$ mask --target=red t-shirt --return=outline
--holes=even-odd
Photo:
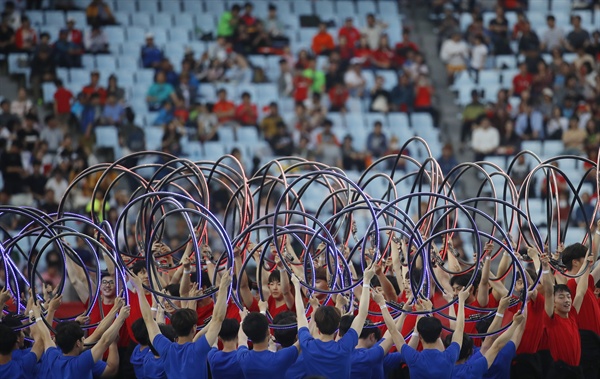
[[[268,306],[268,311],[271,317],[271,318],[275,318],[279,313],[286,311],[293,311],[293,309],[289,309],[284,301],[282,305],[278,307],[276,305],[276,300],[272,297],[274,296],[270,296],[267,300]]]
[[[187,122],[189,118],[189,112],[187,109],[183,108],[176,108],[173,113],[175,117],[182,119],[185,122]]]
[[[349,28],[344,26],[339,30],[338,37],[338,41],[341,36],[347,37],[346,38],[348,46],[354,47],[356,44],[360,39],[360,33],[356,28],[352,27]]]
[[[230,318],[235,319],[239,322],[241,322],[241,318],[239,314],[240,310],[234,301],[230,298],[228,302],[226,314],[226,318]],[[258,301],[254,297],[251,305],[248,309],[249,312],[259,312],[260,310],[258,306]]]
[[[106,91],[103,87],[97,86],[99,87],[94,87],[90,85],[86,85],[82,90],[83,93],[87,95],[88,99],[91,95],[96,94],[98,94],[101,104],[104,104],[106,99],[106,95],[107,95]]]
[[[134,322],[138,319],[142,317],[139,301],[137,293],[135,293],[128,289],[129,303],[131,310],[130,315],[125,321],[125,325],[130,338],[136,342],[132,330],[132,326]],[[145,295],[147,300],[149,304],[152,304],[152,295],[149,293]]]
[[[312,83],[312,80],[303,76],[299,76],[294,78],[293,82],[294,90],[294,100],[297,102],[302,102],[308,98],[309,89]]]
[[[373,52],[368,48],[356,48],[354,51],[354,56],[358,58],[363,58],[364,60],[363,67],[369,67],[370,65],[370,57],[372,56]]]
[[[416,91],[414,102],[414,107],[419,108],[424,108],[431,107],[432,104],[431,99],[431,88],[428,86],[420,86],[416,87]]]
[[[197,321],[197,325],[200,326],[204,325],[207,323],[207,319],[211,317],[213,313],[214,307],[214,301],[209,301],[211,302],[206,305],[202,306],[198,305],[196,309],[198,317]]]
[[[595,284],[591,275],[588,275],[588,286],[580,309],[577,315],[577,320],[579,327],[579,329],[592,331],[600,336],[600,307],[594,293]],[[573,297],[575,296],[577,284],[576,279],[568,279],[567,284]]]
[[[89,316],[90,320],[90,324],[95,324],[100,322],[110,311],[113,307],[114,304],[103,304],[101,298],[99,297],[94,305],[91,310]],[[128,332],[127,328],[124,324],[119,331],[118,347],[124,347],[128,346],[131,339]],[[92,334],[97,328],[88,328],[88,336]],[[89,305],[89,299],[85,303],[86,309]],[[134,294],[136,298],[137,300],[137,295]],[[107,356],[107,353],[104,354]]]
[[[525,90],[530,88],[532,81],[532,75],[528,73],[524,75],[523,75],[519,73],[513,79],[513,90],[515,95],[519,95]]]
[[[543,319],[545,312],[545,300],[542,294],[538,293],[538,294],[535,300],[529,300],[526,306],[527,316],[525,327],[521,341],[516,353],[519,354],[534,354],[538,352],[544,331],[544,326],[539,323]],[[520,303],[510,308],[515,314],[519,309]]]
[[[387,63],[391,64],[395,59],[395,55],[394,51],[390,50],[378,49],[372,53],[373,59],[380,63]]]
[[[549,349],[554,361],[562,361],[571,366],[578,366],[581,358],[581,346],[580,337],[578,329],[578,325],[574,309],[572,309],[567,318],[563,318],[556,314],[551,318],[544,312],[543,318],[546,329],[545,332]]]
[[[347,101],[349,96],[349,92],[345,89],[339,90],[336,89],[336,87],[332,87],[329,91],[328,95],[329,95],[331,105],[335,107],[339,107],[340,108],[345,106],[346,101]]]
[[[224,100],[226,101],[219,101],[215,103],[213,109],[213,113],[226,112],[228,112],[232,110],[235,110],[235,106],[233,102]],[[229,121],[233,121],[234,117],[226,116],[224,117],[218,117],[218,121],[221,123]]]
[[[235,117],[238,122],[242,125],[247,126],[252,126],[257,125],[257,108],[255,104],[250,104],[250,108],[249,112],[246,108],[246,105],[242,104],[238,105],[235,112]]]
[[[53,97],[55,101],[58,114],[69,114],[71,110],[71,99],[73,99],[73,94],[67,89],[63,87],[59,87],[56,91]]]
[[[83,34],[80,30],[76,29],[73,29],[68,31],[68,40],[75,44],[82,46],[83,46]]]

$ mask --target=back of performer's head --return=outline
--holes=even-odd
[[[297,338],[297,327],[290,327],[283,329],[274,329],[273,332],[276,341],[283,347],[287,347],[291,346],[296,342]],[[297,319],[295,313],[290,311],[286,311],[278,314],[273,318],[273,324],[278,325],[293,325],[297,323]]]
[[[332,306],[321,306],[315,311],[313,316],[317,327],[321,334],[328,335],[333,335],[339,327],[341,316],[340,310]]]
[[[12,351],[16,348],[18,337],[16,332],[14,332],[12,328],[4,324],[0,324],[0,355],[6,356],[11,355]]]
[[[257,312],[250,312],[245,318],[242,324],[243,331],[250,340],[254,343],[260,343],[265,341],[269,336],[269,323],[267,318],[264,314]]]
[[[134,321],[131,327],[133,336],[138,343],[143,346],[147,346],[150,344],[148,331],[145,323],[143,318],[139,318],[135,321]]]
[[[561,255],[563,264],[566,266],[567,270],[573,270],[573,261],[580,259],[585,258],[587,251],[587,247],[580,243],[574,243],[574,244],[567,246],[563,251]]]
[[[168,325],[160,322],[159,327],[161,334],[172,342],[176,342],[175,341],[177,337],[177,334],[174,329],[172,325]],[[158,353],[155,355],[159,355]]]
[[[63,353],[67,354],[71,352],[75,347],[78,341],[80,341],[84,336],[84,332],[81,327],[80,324],[74,321],[66,321],[58,324],[56,328],[55,341],[57,346],[61,349]]]
[[[470,357],[473,353],[473,345],[474,347],[473,340],[465,333],[463,333],[463,338],[461,348],[459,355],[458,361],[466,359]],[[452,343],[453,333],[447,335],[444,341],[444,345],[447,347]]]
[[[440,320],[436,318],[432,317],[423,317],[418,321],[417,326],[417,330],[421,339],[427,343],[435,343],[440,336],[442,331],[442,324]]]
[[[219,334],[219,338],[223,341],[235,341],[238,335],[240,324],[236,319],[232,318],[227,318],[223,320]]]
[[[351,314],[346,314],[341,317],[339,325],[338,333],[340,337],[344,336],[346,333],[350,328],[355,316]]]
[[[175,330],[178,337],[182,337],[190,335],[193,329],[195,329],[198,319],[197,313],[194,310],[185,308],[187,309],[179,309],[175,311],[171,317],[171,324]]]

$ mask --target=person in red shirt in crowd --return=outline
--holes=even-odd
[[[581,342],[581,360],[579,363],[583,371],[585,378],[597,378],[600,373],[600,367],[597,362],[600,362],[600,307],[594,294],[595,288],[595,284],[600,278],[600,265],[589,274],[581,276],[578,280],[585,282],[587,288],[583,297],[580,309],[577,310],[577,320]],[[587,247],[578,242],[565,248],[562,253],[562,262],[566,267],[569,275],[577,276],[586,265]],[[589,260],[593,263],[596,259],[596,254],[600,241],[600,236],[595,233]],[[578,285],[576,279],[569,279],[566,284],[571,293],[576,293]]]
[[[327,24],[324,22],[320,22],[318,32],[313,38],[311,47],[313,52],[317,55],[324,55],[335,48],[335,44],[332,36],[327,31]]]
[[[287,272],[284,266],[279,259],[275,259],[276,263],[276,267],[269,273],[265,268],[260,265],[257,266],[257,278],[261,276],[263,298],[267,299],[269,313],[271,318],[275,317],[280,313],[286,311],[295,311],[294,302],[295,300],[293,291],[291,289],[289,277]],[[278,257],[275,247],[271,245],[271,257]],[[263,269],[262,275],[259,276],[258,270]]]
[[[374,67],[380,69],[392,69],[395,62],[396,57],[394,52],[390,46],[388,36],[385,34],[381,35],[378,48],[373,53],[371,57],[371,62]]]
[[[582,278],[576,286],[576,291],[573,298],[572,293],[568,286],[563,284],[554,284],[555,280],[549,264],[549,258],[547,254],[541,254],[545,307],[544,323],[546,328],[545,336],[553,361],[553,365],[550,369],[548,378],[563,378],[584,379],[583,371],[580,366],[582,350],[578,319],[582,319],[583,314],[578,315],[581,311],[584,298],[588,289],[588,283],[586,279],[589,275],[592,264],[593,255],[588,255],[583,259],[588,261],[583,264]],[[598,361],[589,363],[596,365]]]
[[[245,126],[254,126],[258,125],[258,119],[257,106],[251,103],[251,97],[248,92],[244,92],[241,97],[242,101],[237,107],[235,113],[235,117],[236,121],[240,123],[240,125]]]
[[[213,112],[216,116],[219,123],[221,124],[229,122],[234,121],[235,117],[235,104],[227,99],[227,91],[223,88],[218,90],[217,94],[218,100],[213,107]]]
[[[361,60],[363,63],[363,67],[370,67],[371,59],[373,52],[369,47],[367,38],[365,35],[361,35],[361,37],[354,51],[354,57]]]
[[[35,29],[31,27],[29,18],[24,15],[21,19],[21,26],[17,30],[15,34],[15,45],[17,49],[22,51],[31,52],[36,47],[37,41],[37,33]]]
[[[251,35],[255,35],[257,31],[257,27],[256,26],[257,22],[257,18],[252,15],[253,8],[253,4],[250,2],[246,2],[244,5],[244,14],[240,17],[240,21],[245,25],[246,25],[246,29],[247,33]]]
[[[340,29],[338,33],[338,41],[341,37],[345,37],[348,45],[351,48],[355,47],[357,42],[360,40],[361,35],[358,29],[354,27],[353,22],[353,17],[347,17],[344,24]]]
[[[337,53],[338,52],[343,63],[345,66],[354,56],[354,45],[352,45],[348,44],[347,38],[344,36],[340,36],[338,39],[338,45],[336,49]]]
[[[107,95],[106,91],[103,87],[99,85],[100,79],[100,74],[97,70],[93,70],[90,75],[90,83],[81,90],[87,96],[88,100],[93,94],[97,94],[99,96],[101,104],[105,104],[106,96]]]
[[[437,110],[433,106],[432,100],[434,93],[434,89],[427,75],[420,74],[417,79],[415,85],[415,96],[413,106],[414,112],[426,112],[431,114],[435,128],[439,126],[439,115]]]
[[[521,96],[522,92],[530,89],[533,79],[532,75],[527,71],[527,63],[523,62],[519,64],[519,73],[514,77],[512,81],[513,85],[513,92],[512,90],[514,96]]]
[[[69,90],[64,87],[62,80],[58,79],[55,82],[56,90],[53,96],[54,100],[53,109],[54,113],[61,124],[61,126],[68,121],[71,114],[71,103],[75,96]]]
[[[304,76],[302,70],[296,70],[294,74],[293,85],[294,90],[293,91],[293,97],[296,103],[303,103],[308,97],[312,83],[311,79]]]
[[[294,66],[295,69],[303,70],[307,68],[308,67],[309,55],[308,51],[304,49],[301,49],[298,54],[298,58]]]
[[[345,110],[346,101],[348,100],[349,96],[349,92],[345,85],[340,82],[336,82],[332,88],[330,89],[328,94],[330,99],[330,112],[340,112]]]
[[[67,20],[67,24],[68,38],[69,41],[83,48],[83,34],[81,30],[75,28],[75,19],[71,17],[70,16]]]
[[[395,46],[396,66],[400,67],[404,64],[407,55],[409,51],[419,52],[419,48],[417,44],[410,40],[410,28],[404,27],[402,34],[402,42],[397,43]]]

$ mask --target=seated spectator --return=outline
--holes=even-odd
[[[323,128],[321,132],[317,134],[316,141],[315,156],[318,161],[327,165],[338,167],[342,168],[342,155],[339,141],[332,131],[333,123],[328,119],[323,122]]]
[[[108,38],[101,27],[97,26],[92,26],[91,30],[85,35],[85,48],[86,52],[93,54],[105,54],[109,53],[109,47]]]
[[[513,26],[513,28],[511,36],[512,40],[516,40],[520,39],[529,22],[525,13],[521,12],[517,12],[517,21]]]
[[[223,37],[227,39],[231,39],[234,35],[240,20],[239,16],[241,8],[238,4],[234,4],[229,11],[225,11],[221,16],[218,23],[217,30],[217,37]]]
[[[330,108],[329,110],[333,112],[339,112],[346,111],[346,102],[349,97],[349,92],[345,85],[341,82],[336,82],[334,86],[329,90]]]
[[[253,72],[247,61],[244,56],[240,55],[236,55],[233,60],[233,64],[231,68],[225,73],[225,80],[233,84],[248,84],[252,82]]]
[[[9,148],[0,154],[0,172],[2,173],[4,186],[3,191],[10,195],[22,193],[25,187],[24,184],[24,175],[25,173],[21,156],[21,141],[16,140],[11,143]]]
[[[227,92],[224,88],[220,88],[217,93],[218,101],[214,104],[213,108],[213,112],[216,116],[219,124],[224,124],[229,123],[235,121],[235,112],[236,108],[233,102],[227,99]]]
[[[112,94],[107,96],[106,103],[104,106],[101,117],[100,118],[99,125],[111,125],[120,126],[124,119],[124,108],[123,104],[119,102],[115,95]]]
[[[174,114],[173,105],[170,100],[165,100],[162,106],[158,111],[158,113],[152,124],[152,125],[157,126],[164,126],[169,123],[174,119]]]
[[[308,97],[309,92],[312,85],[312,79],[305,76],[302,70],[296,69],[294,73],[293,84],[293,98],[296,103],[303,103]]]
[[[9,24],[13,30],[17,30],[21,25],[21,11],[24,11],[22,3],[18,10],[16,7],[15,1],[9,0],[4,1],[4,8],[3,13],[7,16],[9,20]],[[17,1],[20,3],[22,1]]]
[[[461,132],[461,141],[465,142],[468,136],[472,135],[472,128],[473,124],[481,115],[485,114],[485,107],[480,101],[480,96],[479,91],[475,89],[471,91],[471,102],[465,106],[462,115],[462,120],[463,122]]]
[[[461,36],[460,32],[455,32],[450,39],[443,42],[440,53],[441,60],[446,64],[446,68],[448,80],[448,83],[453,83],[454,77],[457,73],[464,71],[467,67],[467,61],[469,54],[468,46]]]
[[[154,44],[154,35],[151,33],[147,33],[145,37],[146,39],[146,43],[141,49],[141,56],[144,69],[145,68],[158,68],[164,58],[162,51]]]
[[[271,148],[273,152],[276,156],[291,156],[294,151],[294,145],[292,136],[287,129],[286,125],[282,120],[276,124],[277,131],[276,135],[268,141]]]
[[[387,24],[381,21],[377,21],[374,14],[368,14],[366,17],[367,24],[362,30],[361,34],[365,35],[367,40],[368,46],[371,50],[376,50],[378,47],[380,42],[380,38],[384,31],[388,26]]]
[[[181,155],[181,139],[185,131],[183,126],[176,117],[168,123],[164,125],[164,133],[162,138],[161,147],[163,151],[170,153],[177,156]]]
[[[495,7],[496,13],[496,17],[490,21],[489,26],[489,30],[491,35],[491,39],[493,47],[493,53],[496,55],[511,54],[510,42],[508,36],[508,22],[505,17],[504,8],[500,5]]]
[[[53,81],[56,76],[56,66],[51,54],[52,52],[50,48],[46,47],[38,49],[34,55],[30,65],[30,79],[32,88],[32,92],[34,99],[40,99],[42,95],[41,88],[42,83]]]
[[[479,71],[485,68],[488,53],[488,49],[484,42],[482,35],[475,35],[474,38],[474,42],[470,52],[471,57],[470,64],[471,69],[475,71],[477,80]]]
[[[201,103],[196,106],[197,112],[196,114],[191,113],[191,117],[196,120],[196,128],[197,138],[200,142],[213,141],[218,141],[219,138],[217,133],[218,131],[218,119],[212,111],[212,104],[207,104]]]
[[[54,100],[53,106],[54,114],[57,118],[60,125],[62,127],[66,126],[70,118],[71,114],[71,104],[74,100],[74,97],[71,91],[64,87],[62,80],[58,79],[55,82],[56,90],[53,96]]]
[[[528,103],[523,105],[523,111],[517,115],[515,126],[515,131],[521,140],[538,140],[544,138],[543,122],[543,118],[540,112],[534,109],[532,105]]]
[[[546,29],[542,35],[541,40],[540,47],[542,51],[550,52],[555,49],[562,50],[565,44],[565,37],[564,30],[560,27],[556,25],[556,21],[554,15],[547,15],[547,23],[548,29]]]
[[[313,93],[310,99],[305,100],[304,104],[306,107],[309,118],[309,123],[313,128],[321,125],[324,121],[327,114],[327,108],[323,105],[322,98],[321,94],[317,93]]]
[[[413,111],[415,96],[415,91],[414,87],[407,74],[399,74],[398,78],[398,82],[396,86],[392,89],[391,94],[391,101],[393,110],[399,112],[411,112]]]
[[[30,21],[27,16],[23,16],[21,20],[21,24],[20,28],[16,30],[15,37],[15,45],[16,49],[26,52],[32,52],[35,47],[37,43],[37,33],[35,29],[31,27]]]
[[[11,102],[10,111],[12,114],[16,115],[21,118],[25,117],[28,113],[37,113],[33,106],[33,102],[29,99],[26,88],[20,87],[17,93],[17,98]]]
[[[402,33],[402,41],[395,45],[395,54],[396,60],[395,65],[398,67],[402,67],[407,57],[409,51],[412,51],[414,53],[418,53],[420,50],[418,46],[415,42],[410,39],[410,30],[408,27],[404,27]]]
[[[578,206],[573,216],[573,221],[577,226],[581,228],[585,228],[595,223],[594,216],[595,206],[591,202],[591,195],[587,192],[583,192],[581,195],[581,199],[582,205]]]
[[[269,53],[272,44],[269,33],[264,29],[264,25],[262,21],[258,20],[256,23],[256,31],[255,35],[252,39],[252,47],[251,51],[255,54],[262,54]]]
[[[325,90],[326,81],[324,72],[316,68],[316,58],[312,56],[308,58],[307,64],[307,68],[302,72],[303,76],[311,80],[311,84],[310,88],[313,93],[323,93]]]
[[[80,124],[80,128],[79,132],[86,138],[90,137],[94,127],[98,124],[102,114],[102,107],[100,97],[96,92],[89,97],[85,96],[84,105],[81,117]]]
[[[81,56],[83,53],[83,49],[77,45],[73,43],[68,40],[68,29],[61,29],[59,33],[59,38],[54,44],[54,56],[56,63],[57,67],[64,67],[68,68],[81,67]]]
[[[430,113],[432,117],[435,128],[439,126],[438,112],[433,106],[432,98],[434,94],[434,89],[431,83],[429,78],[425,75],[420,75],[417,80],[415,86],[414,111],[417,112],[423,112]]]
[[[475,154],[475,160],[480,161],[484,160],[486,156],[494,153],[500,145],[500,136],[498,130],[492,126],[488,117],[484,115],[478,119],[472,134],[471,141],[472,148]]]
[[[250,2],[246,2],[244,5],[244,12],[240,18],[240,24],[243,23],[246,27],[249,34],[253,37],[256,33],[256,28],[257,18],[252,15],[253,8],[253,4]]]
[[[366,87],[366,81],[362,73],[361,62],[359,58],[352,58],[350,61],[350,67],[344,75],[344,82],[349,92],[350,96],[358,98],[363,98]]]
[[[88,25],[113,25],[117,23],[113,15],[109,6],[102,0],[92,0],[88,6],[86,10],[86,16]]]
[[[257,109],[256,105],[251,102],[251,97],[248,92],[244,92],[241,97],[242,101],[237,107],[235,111],[235,119],[240,125],[245,126],[258,126],[258,116]]]
[[[264,137],[267,141],[275,137],[278,132],[277,129],[277,125],[281,122],[285,123],[283,119],[280,115],[278,105],[276,102],[271,102],[269,105],[269,112],[265,118],[264,117],[260,125],[260,129]]]
[[[375,121],[374,125],[372,130],[367,137],[366,146],[367,152],[371,155],[374,160],[378,159],[383,156],[388,149],[388,145],[387,136],[383,132],[383,124],[379,121]]]
[[[186,107],[189,107],[194,100],[197,96],[198,86],[199,88],[199,83],[195,77],[188,72],[181,72],[179,84],[176,90],[177,96],[183,99]]]
[[[353,141],[353,137],[350,135],[346,135],[343,140],[341,148],[342,152],[342,168],[345,170],[354,170],[363,171],[365,170],[367,157],[365,153],[357,151],[352,145]]]
[[[7,54],[15,49],[15,32],[13,28],[9,24],[9,16],[3,13],[1,17],[3,18],[0,22],[0,54]]]
[[[375,84],[370,92],[371,102],[369,108],[369,112],[381,112],[386,113],[391,110],[391,96],[390,92],[383,88],[384,82],[384,78],[378,75],[375,79]]]
[[[75,28],[75,24],[76,22],[74,18],[70,17],[67,18],[68,41],[72,43],[81,48],[85,47],[84,46],[83,34],[81,30]]]
[[[512,93],[513,96],[521,96],[522,92],[526,90],[529,90],[532,84],[533,80],[532,76],[527,69],[527,65],[524,61],[519,64],[519,73],[513,78],[512,83],[513,84]]]
[[[44,120],[44,124],[45,124],[40,133],[40,139],[47,143],[48,152],[55,154],[64,138],[64,134],[59,125],[56,118],[53,114],[48,114]]]
[[[479,35],[482,39],[482,43],[487,46],[490,42],[487,36],[487,31],[483,24],[483,18],[478,14],[474,12],[473,15],[472,22],[467,28],[465,34],[465,39],[469,45],[475,45],[475,38]]]
[[[230,45],[224,37],[218,37],[215,44],[212,45],[208,50],[208,57],[211,59],[216,59],[220,61],[220,63],[225,63],[229,59],[230,51]]]
[[[338,42],[344,36],[349,47],[354,47],[360,39],[361,35],[359,30],[353,25],[353,18],[348,16],[345,20],[344,25],[340,29],[338,33]]]
[[[35,151],[40,139],[40,133],[35,127],[38,121],[38,117],[35,115],[29,114],[24,118],[23,127],[16,132],[16,137],[18,141],[20,141],[22,147],[24,151],[32,152]]]
[[[574,29],[566,35],[566,49],[573,52],[580,48],[587,48],[590,43],[590,35],[588,31],[582,28],[581,23],[581,16],[577,15],[573,15],[571,18],[571,23]]]
[[[560,107],[555,106],[552,110],[552,115],[546,124],[547,140],[562,140],[562,134],[567,130],[569,122],[567,118],[562,116],[562,111]]]
[[[342,83],[343,85],[344,79],[344,72],[340,68],[339,62],[336,60],[330,60],[327,66],[327,69],[325,75],[325,82],[326,84],[325,89],[328,94],[332,88],[338,83]]]
[[[443,146],[442,151],[442,155],[436,159],[444,176],[447,177],[452,169],[458,165],[458,162],[454,154],[453,145],[448,143]]]
[[[313,38],[311,48],[315,55],[325,55],[330,51],[334,49],[335,45],[333,38],[327,31],[327,24],[324,22],[319,22],[319,28],[317,34]]]
[[[117,77],[113,74],[109,76],[108,80],[108,84],[106,90],[107,97],[110,95],[114,95],[119,102],[125,102],[125,92],[124,88],[118,86],[118,81]]]
[[[376,69],[384,69],[382,70],[392,69],[395,62],[395,55],[389,43],[388,35],[383,34],[380,38],[378,46],[376,50],[372,52],[371,61],[371,65]]]
[[[159,71],[155,76],[155,81],[149,88],[147,93],[146,100],[148,104],[150,110],[158,110],[161,105],[166,101],[175,99],[175,93],[174,89],[172,85],[166,82],[166,77],[163,72]]]
[[[354,49],[354,58],[358,59],[361,63],[363,67],[370,67],[371,57],[374,51],[369,47],[367,37],[361,34],[361,37],[358,42],[358,43]]]
[[[535,58],[539,57],[540,47],[540,42],[539,38],[536,33],[532,29],[530,24],[528,21],[523,24],[522,32],[519,39],[518,48],[519,53],[524,54],[528,62]],[[535,65],[530,63],[529,66],[534,68],[529,70],[534,72]]]
[[[586,130],[579,128],[579,116],[573,116],[569,121],[568,128],[563,132],[562,136],[562,140],[564,147],[562,154],[569,155],[583,155],[585,152],[585,142],[587,135]]]
[[[104,104],[106,97],[106,91],[100,84],[100,75],[99,71],[95,70],[90,73],[90,83],[84,87],[81,91],[89,97],[93,94],[98,94],[100,98],[101,103]]]
[[[288,44],[289,44],[289,38],[285,36],[285,26],[282,21],[278,17],[276,4],[270,3],[268,7],[268,15],[264,22],[264,30],[268,33],[270,37],[273,42],[273,47],[280,48]]]
[[[287,60],[283,59],[279,59],[280,74],[277,81],[278,91],[279,96],[284,97],[289,97],[293,94],[294,88],[294,80],[290,66]]]
[[[34,160],[32,163],[32,171],[29,176],[25,177],[25,182],[31,194],[36,202],[36,205],[40,205],[43,200],[45,192],[45,186],[48,178],[44,174],[42,166],[42,162],[38,160]]]
[[[595,64],[594,59],[591,55],[587,54],[584,48],[577,48],[576,51],[576,55],[577,55],[574,61],[573,60],[573,65],[576,71],[576,72],[580,72],[585,63],[589,63],[591,67]],[[591,72],[594,70],[590,70],[587,72]]]
[[[167,57],[163,58],[158,67],[156,72],[163,72],[166,78],[166,82],[170,84],[174,89],[178,87],[179,83],[179,75],[175,71],[173,65]]]

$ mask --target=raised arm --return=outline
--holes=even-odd
[[[509,296],[504,296],[500,301],[494,318],[487,331],[487,333],[493,333],[497,331],[501,328],[504,315],[509,306],[511,297]],[[480,350],[483,355],[492,345],[494,341],[498,338],[497,334],[486,336],[483,342]]]
[[[488,365],[488,369],[492,365],[495,359],[500,351],[512,338],[514,333],[520,326],[524,322],[524,317],[521,313],[517,313],[513,319],[512,325],[503,333],[497,338],[489,349],[483,355],[487,361]]]
[[[188,297],[190,289],[191,259],[188,257],[183,257],[182,264],[183,270],[179,289],[181,297]]]
[[[232,280],[229,271],[225,270],[221,277],[219,285],[219,291],[217,295],[217,299],[214,306],[213,314],[206,333],[205,337],[209,345],[212,346],[217,340],[221,327],[222,322],[225,318],[227,308],[228,290]]]
[[[247,337],[243,331],[243,329],[241,326],[249,312],[247,308],[242,308],[244,309],[239,312],[241,321],[240,327],[238,333],[238,347],[243,346],[247,347],[248,343],[248,341]]]
[[[106,366],[103,372],[100,377],[101,379],[107,378],[111,378],[117,375],[119,370],[119,355],[117,343],[115,340],[110,345],[108,349],[108,354],[106,362]]]
[[[294,295],[291,290],[290,287],[289,277],[287,272],[285,268],[278,255],[276,255],[274,260],[275,260],[277,267],[279,271],[280,275],[281,290],[287,307],[290,309],[294,306]]]
[[[368,290],[370,286],[371,279],[374,277],[375,273],[373,265],[372,265],[364,271],[363,278],[363,291],[360,298],[359,307],[358,313],[351,324],[351,328],[355,330],[358,335],[360,335],[362,331],[367,315],[368,315],[369,301],[370,294]]]
[[[588,279],[590,272],[590,270],[593,264],[594,255],[590,253],[586,258],[586,262],[584,262],[584,265],[580,271],[582,274],[577,283],[576,292],[575,297],[573,301],[573,306],[578,314],[579,313],[583,300],[587,291],[588,285]]]
[[[32,311],[36,321],[35,325],[32,328],[32,333],[34,332],[35,335],[34,344],[31,351],[35,354],[38,360],[40,359],[43,354],[43,352],[51,347],[55,347],[55,344],[51,337],[50,332],[48,328],[42,319],[41,309],[39,303],[32,306]]]
[[[384,337],[388,336],[380,345],[386,354],[387,354],[392,345],[392,344],[396,344],[397,349],[400,350],[401,346],[404,344],[404,340],[402,336],[399,332],[391,315],[386,304],[385,299],[382,293],[374,289],[372,292],[372,297],[375,302],[380,306],[381,312],[384,319],[385,324],[388,329]]]
[[[549,317],[553,317],[554,311],[554,278],[551,271],[549,263],[549,259],[548,255],[544,253],[541,257],[542,271],[542,283],[544,291],[545,305],[545,309],[546,313]]]
[[[384,272],[383,263],[381,260],[379,263],[375,265],[375,274],[379,281],[382,288],[385,300],[390,301],[396,301],[397,297],[395,289],[390,281],[387,277]]]
[[[94,362],[98,362],[102,357],[107,348],[114,342],[116,341],[119,335],[119,332],[126,319],[130,314],[130,306],[126,306],[121,309],[121,311],[110,327],[108,329],[101,337],[99,341],[92,347],[91,351]],[[140,287],[140,291],[145,300],[143,293]],[[147,306],[147,300],[146,303]]]
[[[139,302],[140,306],[140,310],[145,324],[148,331],[149,341],[152,342],[158,334],[161,334],[160,329],[152,314],[151,308],[144,293],[143,285],[141,279],[136,275],[130,275],[129,278],[135,287]]]
[[[107,315],[102,319],[93,333],[84,340],[84,344],[92,344],[99,340],[104,333],[106,332],[113,322],[117,314],[125,304],[124,298],[116,298],[113,306]]]
[[[68,253],[65,262],[66,260],[67,275],[81,302],[86,303],[89,298],[89,289],[87,284],[86,275],[84,269],[77,264],[70,258]]]
[[[490,256],[486,254],[488,245],[486,245],[486,249],[484,252],[484,260],[483,267],[481,271],[481,278],[477,293],[477,298],[478,302],[481,307],[487,307],[489,300],[489,293],[490,287],[489,278],[490,274],[491,262]]]
[[[466,300],[469,296],[469,293],[471,289],[472,285],[462,289],[459,293],[458,296],[459,299],[456,320],[456,324],[452,339],[452,343],[457,342],[462,348],[462,344],[464,329],[465,317],[464,312],[464,308]]]
[[[54,318],[55,313],[58,309],[62,301],[62,295],[58,294],[57,294],[52,297],[50,301],[48,301],[48,305],[47,309],[48,311],[45,317],[46,321],[51,325],[52,325]]]
[[[304,327],[308,327],[308,321],[305,312],[305,310],[302,298],[301,287],[300,281],[295,274],[292,278],[292,282],[294,286],[295,296],[295,305],[297,320],[297,325],[298,329]]]

